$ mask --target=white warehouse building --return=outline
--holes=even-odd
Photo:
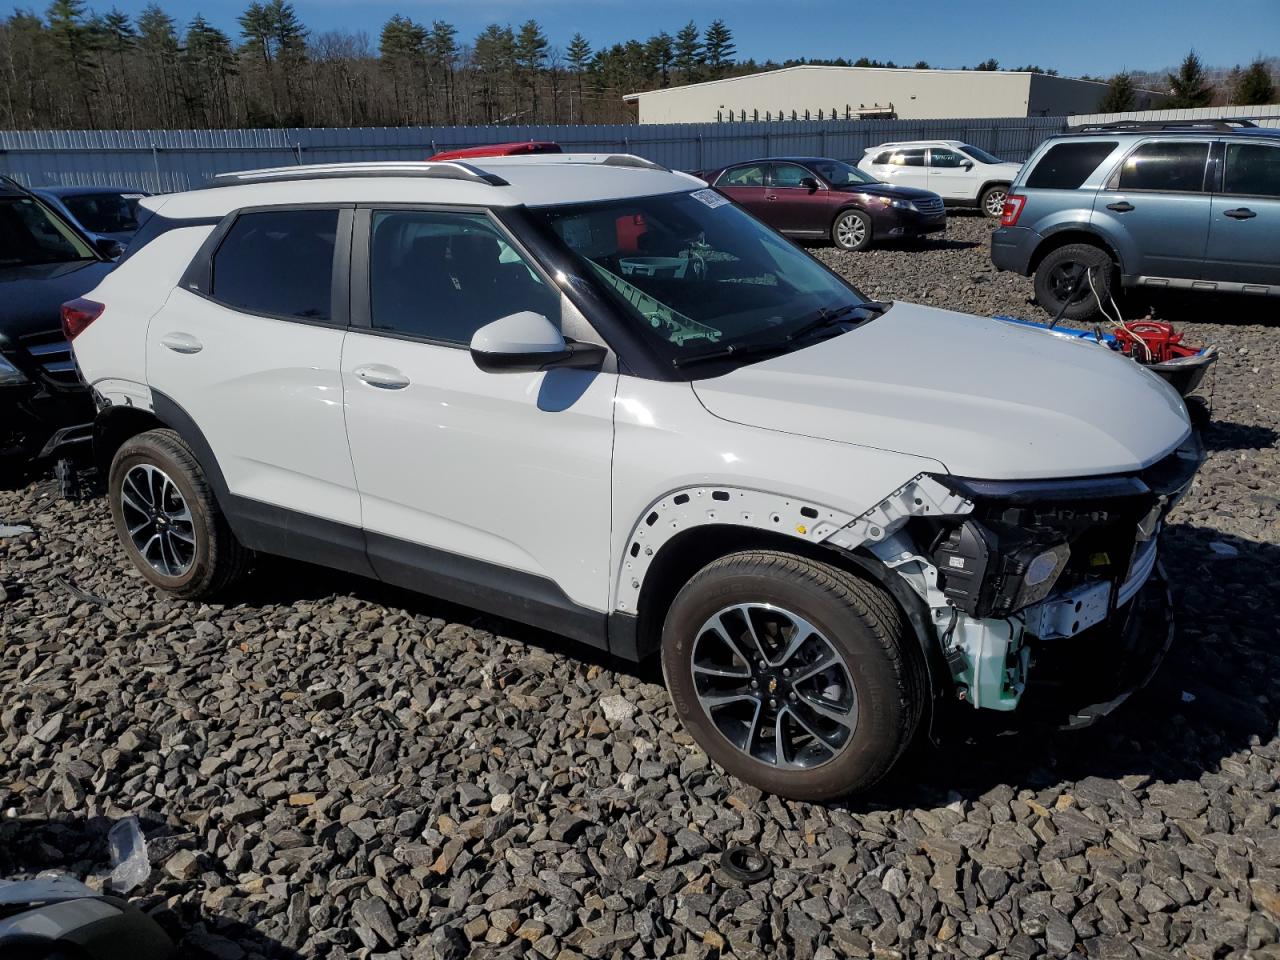
[[[762,73],[629,94],[623,99],[637,105],[639,123],[699,123],[736,120],[851,119],[944,119],[948,118],[1053,116],[1094,113],[1108,84],[1028,72],[854,67],[802,65]],[[1166,98],[1164,94],[1138,90],[1136,110],[1157,106]]]

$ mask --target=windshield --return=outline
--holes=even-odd
[[[67,262],[95,258],[88,245],[65,224],[34,199],[26,197],[0,199],[0,265],[20,265]]]
[[[827,159],[811,161],[808,165],[833,186],[838,187],[850,185],[872,184],[879,183],[876,179],[853,166],[842,161]]]
[[[108,193],[95,193],[82,195],[64,196],[62,202],[80,224],[89,231],[96,233],[129,232],[138,230],[137,207],[143,195],[139,193],[116,194]]]
[[[597,203],[532,209],[582,262],[610,299],[646,333],[662,355],[679,366],[699,354],[771,346],[790,350],[788,336],[837,311],[864,303],[863,297],[814,259],[754,219],[715,190],[705,190]]]
[[[971,145],[963,144],[959,149],[973,159],[979,162],[990,164],[998,164],[1004,162],[991,154],[981,149]]]

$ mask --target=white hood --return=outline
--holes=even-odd
[[[738,368],[723,376],[693,383],[696,395],[712,414],[732,422],[927,457],[942,462],[953,475],[987,479],[1061,478],[1132,471],[1149,465],[1175,449],[1190,429],[1184,404],[1174,388],[1132,361],[1096,343],[985,318],[900,302],[880,317],[855,330],[795,352]]]

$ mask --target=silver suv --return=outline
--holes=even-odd
[[[1034,276],[1036,300],[1050,313],[1077,320],[1091,318],[1112,295],[1116,285],[1182,289],[1280,296],[1280,129],[1261,128],[1244,119],[1155,123],[1126,122],[1090,127],[1045,141],[1022,169],[1006,199],[1000,227],[992,234],[991,257],[996,268]]]

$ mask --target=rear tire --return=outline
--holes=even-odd
[[[1035,271],[1034,286],[1036,301],[1052,316],[1056,316],[1069,298],[1070,303],[1062,315],[1064,319],[1076,321],[1089,319],[1104,311],[1099,302],[1108,303],[1113,286],[1115,265],[1107,251],[1089,244],[1070,244],[1052,251],[1040,263]]]
[[[114,455],[108,478],[108,499],[114,525],[126,553],[149,582],[181,599],[205,599],[222,592],[244,574],[252,555],[234,536],[192,451],[176,433],[164,428],[142,433],[125,442]]]
[[[885,591],[838,568],[781,552],[746,550],[709,563],[679,592],[667,615],[662,637],[662,661],[667,685],[680,720],[707,754],[729,773],[768,792],[799,800],[822,801],[869,789],[887,773],[911,742],[923,711],[927,685],[923,660],[896,605]]]
[[[861,210],[851,209],[840,212],[833,224],[831,234],[834,245],[841,249],[852,251],[860,251],[870,247],[872,240],[872,222],[870,216]]]
[[[1003,212],[1003,207],[1008,191],[1008,185],[998,184],[987,187],[982,193],[979,200],[979,207],[984,216],[990,219],[999,220]]]

